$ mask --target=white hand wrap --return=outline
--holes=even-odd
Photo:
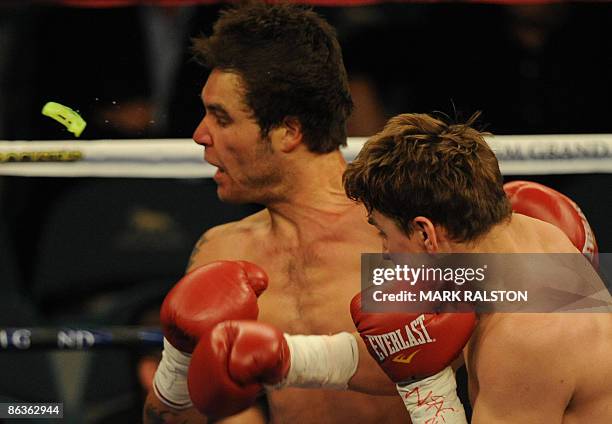
[[[467,424],[464,408],[456,393],[456,383],[454,374],[451,367],[446,367],[444,370],[428,378],[406,385],[397,384],[396,387],[409,413],[413,424],[437,423],[454,424]]]
[[[355,372],[357,368],[359,357],[357,343],[353,334],[343,332],[331,336],[323,335],[284,335],[290,350],[291,365],[286,379],[272,388],[296,387],[307,388],[318,388],[344,390],[348,387],[348,382]]]
[[[192,403],[189,394],[187,382],[187,375],[189,366],[191,359],[191,355],[178,350],[173,346],[164,338],[164,349],[162,353],[162,359],[159,364],[153,382],[153,389],[156,395],[161,402],[170,407],[176,409],[186,409],[191,407]]]

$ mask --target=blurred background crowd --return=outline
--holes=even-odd
[[[338,6],[314,8],[336,27],[343,50],[356,110],[349,123],[349,136],[368,136],[378,131],[389,117],[399,113],[441,111],[453,116],[466,117],[476,110],[483,110],[482,123],[494,134],[612,133],[609,103],[612,87],[612,2],[520,4],[458,2],[430,3],[379,2],[360,6]],[[1,177],[0,182],[0,275],[3,292],[0,319],[1,326],[66,324],[99,325],[154,324],[162,295],[183,274],[192,245],[206,228],[256,211],[257,205],[223,205],[216,199],[214,182],[206,180]],[[189,138],[204,113],[199,94],[208,73],[190,58],[190,37],[209,32],[224,4],[211,1],[170,6],[156,3],[115,7],[78,7],[52,2],[4,1],[0,3],[0,140],[50,140],[73,139],[72,134],[39,112],[46,101],[56,101],[78,110],[88,123],[83,139]],[[139,422],[142,395],[151,367],[136,359],[149,353],[116,350],[78,355],[50,353],[0,353],[3,382],[0,386],[0,399],[63,400],[77,422]],[[609,175],[542,175],[527,178],[552,186],[577,200],[593,225],[602,252],[612,249],[612,235],[604,226],[612,208]],[[25,368],[34,384],[22,382]]]
[[[611,132],[606,106],[612,89],[612,6],[606,2],[557,3],[516,5],[451,1],[442,3],[414,3],[392,2],[359,7],[316,7],[338,30],[357,106],[350,128],[351,135],[371,135],[387,117],[406,111],[470,111],[482,109],[492,131],[498,134],[592,132]],[[86,138],[189,137],[202,110],[197,96],[206,73],[190,59],[189,38],[209,31],[224,4],[207,1],[192,6],[141,6],[98,8],[64,7],[51,3],[7,2],[0,4],[0,139],[58,139],[69,135],[39,114],[42,103],[54,98],[79,110],[89,123]]]

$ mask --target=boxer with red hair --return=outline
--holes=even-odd
[[[485,141],[484,134],[473,127],[477,114],[464,124],[450,124],[436,117],[423,114],[404,114],[391,119],[382,132],[370,138],[343,176],[347,196],[363,203],[369,212],[370,222],[379,229],[385,251],[421,253],[583,253],[596,262],[596,242],[586,219],[575,204],[565,196],[547,187],[532,182],[516,182],[503,185],[496,157]],[[473,407],[472,423],[607,423],[612,421],[612,337],[612,313],[498,313],[480,314],[478,324],[464,352],[468,369],[470,396]],[[534,270],[514,270],[528,283]],[[544,277],[548,269],[539,269]]]

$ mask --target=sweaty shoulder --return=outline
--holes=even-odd
[[[525,240],[525,249],[521,249],[526,252],[557,253],[576,253],[578,251],[563,231],[557,227],[549,223],[523,215],[514,213],[513,216],[513,222],[518,225]]]
[[[262,233],[262,229],[266,227],[268,223],[268,213],[265,209],[241,220],[227,223],[211,228],[204,233],[196,244],[192,252],[187,269],[187,271],[212,261],[219,260],[238,260],[246,258],[244,252],[251,246]]]
[[[479,323],[481,337],[478,346],[474,346],[469,366],[475,373],[479,388],[474,404],[475,422],[544,422],[538,413],[549,414],[550,422],[559,422],[576,386],[578,370],[585,365],[575,360],[577,352],[576,343],[585,337],[581,335],[588,331],[588,322],[572,322],[571,314],[493,314]],[[504,421],[503,417],[513,417]]]
[[[611,328],[612,320],[608,314],[586,313],[519,313],[517,314],[494,314],[486,318],[479,323],[483,343],[478,347],[477,358],[473,359],[481,387],[492,387],[509,386],[515,388],[526,386],[544,388],[547,383],[562,384],[567,389],[573,388],[577,379],[589,365],[589,355],[593,355],[603,344],[610,345],[605,335]]]
[[[546,314],[530,313],[503,314],[499,313],[487,316],[480,321],[481,330],[487,342],[483,346],[481,353],[490,354],[492,358],[509,358],[514,355],[545,353],[547,349],[563,349],[565,343],[570,344],[570,333],[575,331],[575,326],[567,326],[570,314],[560,314],[550,313]]]

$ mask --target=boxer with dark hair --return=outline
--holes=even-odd
[[[342,332],[354,330],[348,304],[360,287],[360,254],[377,250],[379,243],[375,230],[366,223],[364,209],[347,198],[342,187],[342,176],[346,163],[338,148],[346,142],[345,124],[353,106],[340,48],[332,27],[311,10],[294,5],[250,3],[224,12],[216,24],[212,36],[196,40],[194,48],[201,61],[213,69],[202,90],[201,97],[206,113],[193,135],[194,141],[205,148],[205,160],[219,169],[214,176],[219,199],[230,202],[263,204],[266,209],[240,221],[216,227],[206,232],[196,246],[190,261],[189,271],[215,260],[247,260],[260,266],[269,276],[268,288],[257,300],[260,321],[275,324],[282,332],[302,334],[342,334],[328,340],[333,352],[342,351],[347,363],[337,380],[343,380],[351,372],[353,336]],[[374,396],[344,391],[287,389],[269,391],[263,402],[226,422],[289,422],[312,423],[337,422],[384,423],[407,422],[408,415],[391,382],[366,353],[362,359],[370,361],[365,379],[382,379],[377,393],[391,396]],[[144,422],[204,422],[205,418],[191,406],[186,381],[192,345],[181,348],[166,334],[169,364],[163,361],[155,378],[157,393],[150,393],[144,408]],[[179,334],[187,333],[195,343],[209,330],[210,319],[203,325],[194,316],[188,329],[181,328]],[[222,319],[241,319],[232,308]],[[337,346],[349,346],[348,354]],[[209,381],[201,381],[204,391]],[[192,398],[203,396],[194,392]],[[215,289],[224,290],[220,283]]]

